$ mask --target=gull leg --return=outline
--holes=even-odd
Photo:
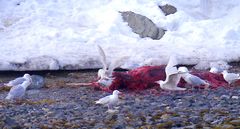
[[[194,85],[191,85],[191,90],[194,91]]]
[[[114,110],[112,105],[108,105],[108,110],[105,112],[109,113],[113,113],[117,110]]]
[[[233,85],[233,83],[228,83],[231,88]]]
[[[108,110],[112,110],[113,108],[113,106],[112,105],[108,105]]]
[[[204,86],[204,90],[208,90],[209,88],[209,84],[205,84]]]

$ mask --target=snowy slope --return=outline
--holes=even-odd
[[[97,44],[101,45],[106,52],[108,59],[118,58],[129,54],[130,58],[123,67],[132,68],[144,65],[152,65],[165,64],[170,55],[176,55],[182,64],[201,64],[200,68],[207,68],[210,62],[215,62],[220,60],[229,62],[239,60],[240,52],[238,49],[240,46],[240,1],[234,0],[135,0],[46,0],[0,0],[0,49],[1,53],[0,60],[0,70],[63,69],[73,69],[96,68],[101,67],[96,47]],[[149,38],[141,38],[130,29],[122,19],[119,11],[131,11],[146,16],[159,26],[168,30],[161,40],[153,40]],[[177,13],[171,15],[165,16],[157,6],[166,4],[166,3],[174,5],[178,9]]]

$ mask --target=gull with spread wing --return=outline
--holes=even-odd
[[[181,76],[180,74],[185,73],[185,72],[178,71],[177,67],[175,66],[178,64],[176,59],[173,55],[172,57],[170,57],[169,61],[165,69],[166,77],[166,79],[164,81],[162,80],[155,82],[161,85],[160,86],[160,87],[165,90],[176,90],[181,91],[186,90],[186,88],[182,88],[177,86],[178,82],[179,83]]]
[[[121,66],[124,62],[125,61],[129,58],[128,56],[124,56],[120,58],[115,60],[109,64],[108,64],[106,59],[106,55],[104,51],[101,46],[97,45],[99,54],[100,54],[100,60],[103,66],[103,68],[98,70],[98,83],[103,84],[101,85],[107,86],[111,85],[112,82],[114,78],[112,76],[113,70],[116,68]]]

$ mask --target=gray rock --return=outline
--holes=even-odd
[[[227,95],[223,95],[219,98],[224,99],[229,99],[231,97]]]
[[[31,89],[27,91],[27,95],[29,96],[30,95],[36,95],[41,91],[37,89]]]
[[[4,121],[3,119],[5,127],[6,128],[22,128],[20,126],[16,121],[16,120],[9,117],[5,117]]]
[[[177,8],[171,5],[167,4],[162,6],[160,4],[159,7],[163,12],[165,15],[165,16],[176,13],[177,12]]]
[[[217,126],[217,128],[226,129],[234,129],[234,126],[229,124],[225,124],[223,125]]]
[[[234,120],[230,121],[231,124],[236,126],[240,126],[240,119],[236,119],[238,120]]]
[[[230,98],[235,99],[239,99],[239,96],[233,96]]]
[[[185,124],[186,120],[184,118],[180,117],[172,117],[167,120],[173,121],[176,126],[179,127],[185,126]]]
[[[214,115],[212,114],[207,114],[209,113],[205,114],[203,117],[203,120],[210,123],[214,121]]]
[[[145,16],[140,15],[130,11],[125,11],[127,12],[120,12],[124,21],[128,23],[128,26],[132,28],[133,32],[139,34],[141,38],[150,37],[150,38],[158,40],[162,38],[165,33],[165,30],[161,28],[158,28],[150,19]]]
[[[198,116],[192,116],[189,118],[189,122],[193,123],[194,124],[200,123],[199,122],[201,118]]]
[[[39,89],[43,87],[44,87],[45,81],[45,80],[42,76],[38,75],[31,75],[32,80],[32,84],[27,88],[30,89]]]
[[[116,124],[114,128],[117,129],[125,129],[125,126],[121,124],[117,125]]]
[[[212,129],[209,127],[201,127],[204,129]]]
[[[219,115],[221,116],[217,116],[213,122],[210,123],[213,125],[218,125],[224,123],[224,121],[225,121],[229,118],[227,116]]]

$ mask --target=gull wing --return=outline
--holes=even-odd
[[[99,54],[100,54],[100,60],[103,66],[103,69],[106,70],[107,70],[107,65],[106,56],[104,51],[100,45],[97,45]]]
[[[103,104],[104,105],[109,103],[110,101],[111,96],[110,98],[111,95],[107,96],[102,98],[97,101],[96,100],[96,104]]]
[[[233,73],[228,73],[227,76],[227,78],[234,80],[239,79],[240,75],[239,77],[239,74]]]
[[[189,75],[187,79],[191,82],[192,85],[201,85],[206,84],[206,82],[200,78],[196,76],[192,75],[190,75],[190,77]]]
[[[186,90],[186,88],[177,87],[178,82],[179,83],[181,77],[180,74],[182,73],[174,73],[176,74],[172,74],[168,76],[167,76],[166,80],[166,84],[165,85],[166,89],[171,90]]]
[[[171,56],[165,69],[166,76],[170,76],[170,75],[178,73],[178,70],[176,66],[178,63],[175,57],[176,56]]]
[[[25,89],[20,85],[16,86],[15,86],[11,88],[8,94],[8,96],[13,96],[15,98],[19,98],[23,97],[25,93]]]
[[[168,63],[166,67],[173,67],[179,64],[178,63],[178,62],[175,56],[171,56],[169,59]]]
[[[8,86],[16,86],[23,83],[26,79],[22,77],[19,77],[15,79],[10,81],[4,85]]]
[[[111,76],[114,69],[118,67],[119,67],[125,63],[125,61],[130,57],[128,56],[124,56],[122,57],[117,59],[112,62],[109,67],[108,71],[108,75]]]
[[[179,83],[181,76],[177,73],[173,74],[168,77],[168,82],[172,84],[173,87],[177,87],[178,82]]]

